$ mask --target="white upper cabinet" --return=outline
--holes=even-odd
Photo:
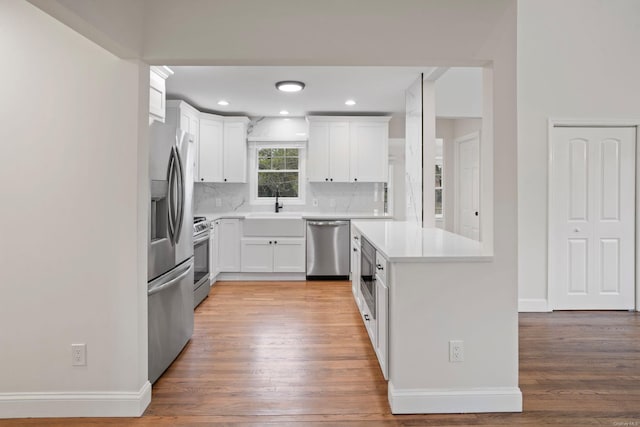
[[[330,122],[321,121],[317,122],[311,122],[309,126],[309,141],[307,173],[309,181],[314,182],[349,182],[349,123],[345,121],[339,122]]]
[[[223,182],[230,182],[243,183],[247,182],[247,125],[249,121],[247,117],[241,117],[237,118],[231,117],[224,118],[224,147],[223,160],[224,164],[223,171]]]
[[[189,141],[191,145],[190,153],[194,174],[193,172],[194,181],[198,180],[199,173],[198,171],[199,135],[200,131],[199,124],[199,111],[190,105],[183,101],[177,100],[170,100],[166,102],[167,108],[167,121],[172,122],[175,120],[179,128],[189,134]]]
[[[149,112],[150,120],[156,120],[161,122],[165,122],[166,108],[166,87],[165,80],[174,73],[167,67],[152,66],[150,69],[149,106]]]
[[[223,117],[211,114],[201,113],[200,117],[199,154],[199,182],[228,182],[245,183],[247,178],[247,146],[246,142],[248,118],[244,117]]]
[[[224,146],[223,148],[224,125],[221,117],[202,113],[200,117],[199,125],[200,129],[199,160],[199,177],[198,181],[205,182],[222,182],[223,178],[223,158]]]
[[[351,180],[355,182],[386,182],[388,179],[388,120],[383,121],[359,121],[351,123],[350,136],[351,162],[350,168],[351,176]]]
[[[311,122],[309,126],[308,154],[307,171],[308,180],[312,182],[328,181],[330,173],[329,168],[330,147],[329,140],[329,123],[325,122]]]
[[[350,155],[349,132],[350,123],[346,122],[336,122],[334,123],[329,123],[330,164],[330,181],[343,182],[348,182],[350,178],[350,167],[349,163]]]
[[[309,122],[309,140],[307,170],[308,180],[312,182],[386,182],[388,178],[388,125],[389,117],[346,117],[312,116],[307,118]]]

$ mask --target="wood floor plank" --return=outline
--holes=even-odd
[[[352,297],[349,282],[220,282],[214,287],[209,297],[197,308],[194,336],[177,360],[154,386],[152,402],[142,418],[108,418],[0,420],[0,426],[205,426],[346,426],[350,427],[425,426],[640,426],[640,315],[627,312],[575,312],[529,313],[520,315],[520,386],[523,392],[525,413],[517,414],[448,414],[395,416],[389,413],[387,388]]]

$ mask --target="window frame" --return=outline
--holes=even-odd
[[[275,197],[258,197],[258,175],[259,171],[258,166],[258,154],[261,149],[270,148],[280,148],[289,149],[294,148],[298,149],[298,197],[280,197],[279,200],[290,205],[302,205],[306,204],[306,144],[303,142],[284,142],[250,142],[249,146],[250,196],[250,204],[255,205],[267,205],[275,203]]]

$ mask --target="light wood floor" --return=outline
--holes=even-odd
[[[520,319],[520,385],[524,395],[524,414],[414,415],[393,416],[389,412],[386,386],[353,301],[349,282],[221,282],[213,288],[209,298],[197,309],[194,335],[189,345],[153,388],[153,401],[141,419],[46,419],[0,421],[0,425],[128,425],[151,426],[159,425],[326,426],[456,426],[472,425],[517,426],[561,425],[566,426],[640,426],[640,315],[626,312],[562,312],[539,314],[521,314]]]

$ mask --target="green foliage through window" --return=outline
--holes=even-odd
[[[297,198],[299,195],[299,148],[263,148],[258,150],[258,189],[257,194],[259,198],[275,197],[277,189],[282,197]]]

